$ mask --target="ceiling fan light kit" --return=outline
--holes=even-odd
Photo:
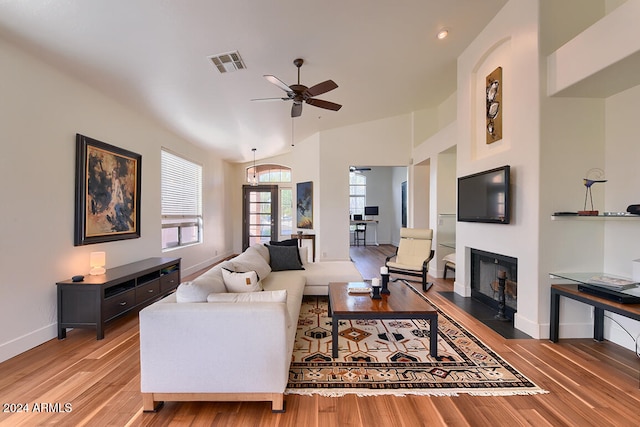
[[[317,96],[325,93],[337,88],[339,86],[332,80],[327,80],[310,87],[300,84],[300,69],[304,62],[302,58],[296,58],[293,62],[298,69],[298,80],[297,84],[287,85],[283,81],[272,75],[263,75],[267,80],[287,93],[287,97],[254,99],[251,101],[260,100],[282,100],[287,101],[292,100],[291,118],[299,117],[302,112],[302,104],[306,103],[313,106],[334,111],[338,111],[342,105],[328,101],[314,98]]]
[[[256,175],[256,148],[252,148],[253,156],[253,176],[250,185],[253,186],[258,186],[258,181]]]

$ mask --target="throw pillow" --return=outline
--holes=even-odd
[[[223,279],[226,287],[229,292],[251,292],[262,291],[262,284],[258,280],[257,273],[254,271],[250,271],[241,273],[222,269]]]
[[[269,264],[256,248],[250,246],[245,252],[226,262],[229,263],[223,267],[228,270],[238,272],[244,272],[255,271],[258,276],[258,280],[262,280],[266,278],[271,271]]]
[[[210,290],[209,293],[214,292],[225,292],[227,291],[224,283],[220,266],[214,266],[210,270],[199,276],[193,280],[193,284]]]
[[[269,263],[269,253],[267,248],[264,244],[260,243],[257,243],[253,245],[252,244],[251,248],[254,248],[257,253],[268,263]]]
[[[300,258],[297,246],[276,246],[268,245],[269,252],[272,271],[299,270],[304,270]]]
[[[183,303],[206,302],[207,300],[207,296],[214,290],[206,286],[202,286],[191,281],[187,282],[184,282],[179,285],[176,291],[176,303]]]
[[[270,291],[246,293],[212,293],[207,298],[208,302],[271,302],[285,303],[287,296],[287,290],[277,290],[275,291]]]
[[[281,241],[271,241],[270,240],[269,245],[278,246],[297,246],[298,244],[298,239],[292,238],[293,239],[289,239]]]

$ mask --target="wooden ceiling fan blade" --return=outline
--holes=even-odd
[[[293,91],[292,90],[287,84],[286,84],[276,77],[272,75],[264,75],[265,78],[271,83],[277,86],[283,90],[288,93]]]
[[[289,101],[290,99],[291,98],[281,97],[274,97],[270,98],[256,98],[249,100],[252,101]]]
[[[291,113],[291,117],[293,118],[298,117],[301,115],[302,111],[302,103],[294,102],[292,106]]]
[[[328,101],[311,98],[311,99],[306,100],[307,103],[316,107],[337,111],[342,107],[342,105]]]
[[[337,88],[338,86],[334,81],[330,80],[326,80],[309,88],[305,91],[305,95],[307,95],[310,97],[314,97],[330,91]]]

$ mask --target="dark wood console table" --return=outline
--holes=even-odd
[[[66,339],[66,328],[97,328],[97,340],[104,339],[104,326],[107,321],[141,308],[173,292],[180,282],[180,258],[151,258],[107,270],[105,274],[96,276],[86,275],[83,281],[74,283],[71,279],[57,283],[58,333],[58,339]]]
[[[635,320],[640,321],[640,304],[623,304],[583,292],[578,290],[578,284],[569,284],[565,285],[551,284],[550,327],[550,340],[557,343],[559,336],[559,324],[560,298],[561,296],[585,303],[594,307],[594,339],[601,342],[604,338],[603,334],[604,322],[604,312],[609,311]]]
[[[300,247],[302,247],[304,238],[305,239],[309,239],[313,242],[311,242],[312,248],[312,259],[314,263],[316,260],[316,243],[315,234],[291,234],[291,238],[294,239],[298,239],[299,248]]]

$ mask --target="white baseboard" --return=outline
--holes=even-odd
[[[0,344],[0,362],[5,361],[52,339],[57,339],[57,323],[53,323],[44,327],[7,342]]]
[[[459,295],[463,297],[470,297],[471,295],[471,290],[470,286],[463,285],[456,281],[454,281],[454,292]]]

